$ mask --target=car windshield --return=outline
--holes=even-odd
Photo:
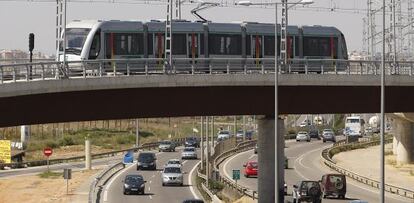
[[[258,168],[258,163],[256,162],[250,162],[250,165],[254,168]]]
[[[306,135],[308,133],[306,132],[300,132],[297,134],[302,135]]]
[[[196,150],[193,148],[185,148],[184,151],[187,152],[194,152]]]
[[[219,134],[230,134],[230,132],[228,131],[220,131]]]
[[[153,155],[151,154],[140,154],[138,158],[139,161],[148,161],[153,160]]]
[[[164,169],[164,173],[181,173],[181,168],[175,167],[168,167]]]
[[[329,180],[331,183],[342,182],[342,176],[338,176],[332,175],[330,177],[329,175]]]
[[[141,182],[143,181],[143,177],[141,176],[135,175],[137,176],[133,175],[135,176],[126,176],[125,182],[130,183],[134,183]]]
[[[303,183],[302,181],[301,190],[307,190],[313,187],[315,187],[319,188],[319,183],[314,181],[304,181]]]
[[[180,161],[178,160],[172,160],[168,161],[168,164],[180,164]]]
[[[187,139],[186,137],[186,141],[196,141],[196,138],[192,137],[188,137]]]
[[[171,145],[171,142],[169,141],[164,141],[160,143],[163,145]]]

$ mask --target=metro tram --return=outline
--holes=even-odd
[[[67,24],[66,35],[66,55],[68,61],[77,61],[102,59],[164,58],[165,34],[165,22],[159,21],[142,22],[138,21],[123,21],[77,20]],[[275,41],[274,24],[257,23],[253,22],[235,23],[226,23],[178,21],[173,21],[172,26],[173,31],[172,52],[174,58],[248,58],[256,59],[273,58],[275,53],[274,47]],[[289,59],[348,59],[346,42],[343,33],[335,27],[319,26],[288,26],[287,54]],[[58,59],[62,59],[62,46],[60,46]],[[277,38],[280,46],[280,25],[278,25],[279,32]]]

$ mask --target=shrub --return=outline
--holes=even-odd
[[[62,138],[59,143],[60,146],[69,146],[74,145],[76,144],[72,137],[66,136]]]
[[[45,147],[56,148],[60,147],[59,146],[57,142],[53,140],[49,140],[45,142]]]

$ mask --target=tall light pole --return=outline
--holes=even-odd
[[[265,3],[253,3],[249,1],[240,1],[235,4],[238,5],[248,6],[257,5],[275,5],[275,57],[274,55],[275,63],[274,86],[275,86],[274,90],[275,96],[275,105],[274,103],[275,111],[275,132],[274,130],[275,138],[275,154],[278,150],[277,148],[279,142],[285,140],[279,140],[278,131],[278,71],[279,73],[278,64],[278,44],[277,40],[278,32],[277,24],[278,20],[278,15],[277,10],[278,12],[277,4],[281,4],[285,6],[284,14],[286,19],[281,26],[286,26],[285,29],[287,30],[287,4],[297,5],[298,4],[305,5],[312,4],[314,0],[302,0],[298,2],[292,3],[288,3],[287,0],[282,0],[284,3],[279,2]],[[274,170],[275,176],[275,203],[283,202],[284,198],[283,193],[284,192],[279,190],[279,175],[278,173],[282,166],[280,166],[279,161],[279,156],[275,155],[275,172]]]
[[[385,162],[384,157],[385,152],[384,141],[385,119],[385,100],[384,102],[385,96],[385,36],[385,26],[386,4],[385,0],[383,0],[383,21],[382,42],[382,54],[381,75],[381,139],[381,148],[380,157],[381,155],[380,172],[381,179],[380,188],[380,203],[385,203],[385,171],[384,166]]]

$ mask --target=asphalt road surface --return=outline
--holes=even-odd
[[[193,170],[199,161],[200,160],[182,160],[182,170],[184,173],[184,186],[162,186],[161,171],[169,159],[177,158],[181,158],[182,148],[177,148],[177,152],[160,152],[156,153],[157,157],[157,171],[149,171],[141,170],[137,171],[136,167],[136,163],[130,165],[110,179],[103,191],[102,202],[115,203],[124,202],[122,203],[134,202],[138,202],[142,203],[147,202],[156,202],[179,203],[186,199],[190,199],[199,198],[195,192],[196,189],[195,182],[189,180],[189,176],[196,172]],[[123,195],[123,182],[122,182],[127,174],[141,174],[147,182],[145,185],[145,195]],[[198,158],[199,156],[199,148],[198,150]]]
[[[324,143],[320,140],[312,139],[311,143],[305,142],[286,141],[285,155],[289,158],[289,169],[285,170],[285,180],[288,186],[288,196],[285,198],[287,202],[292,202],[292,186],[302,180],[320,180],[323,174],[332,173],[338,173],[322,165],[321,151],[333,144],[329,142]],[[330,203],[331,202],[348,202],[357,199],[365,200],[371,203],[379,202],[379,190],[366,186],[347,177],[347,192],[345,201],[333,198],[331,199],[323,199],[322,202]],[[232,169],[240,169],[243,175],[243,169],[242,165],[249,160],[257,160],[258,156],[254,154],[253,150],[250,150],[231,157],[224,162],[223,163],[220,168],[220,172],[230,178],[232,174]],[[258,178],[246,178],[242,175],[238,183],[246,187],[257,191]],[[386,203],[404,203],[413,202],[413,200],[386,193]]]

